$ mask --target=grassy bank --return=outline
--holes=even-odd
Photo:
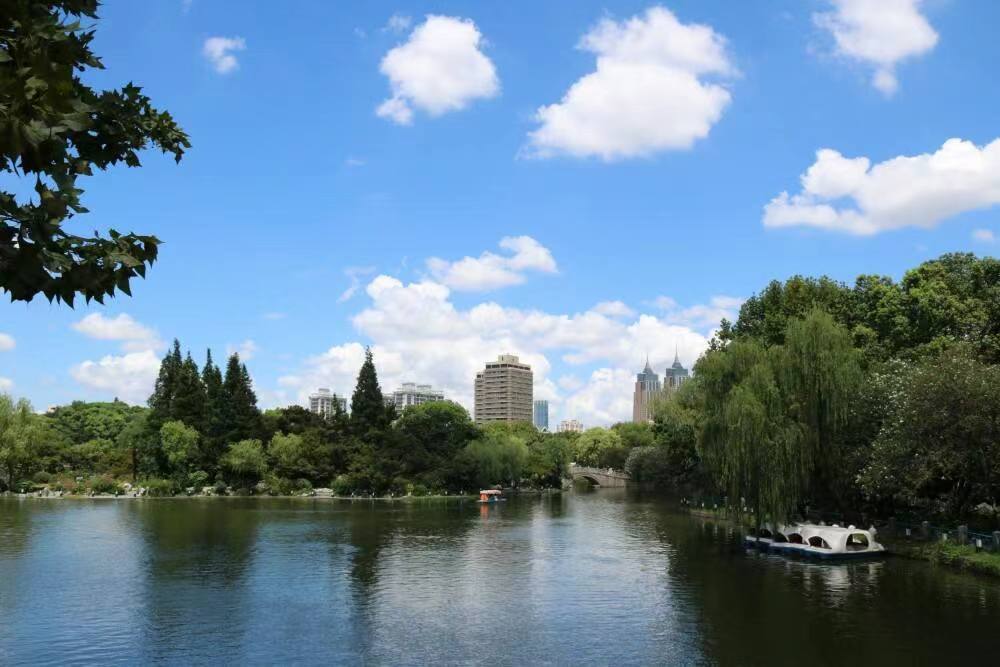
[[[925,543],[891,539],[882,539],[883,543],[891,553],[902,557],[928,561],[937,565],[942,565],[952,568],[991,576],[1000,577],[1000,553],[981,551],[977,552],[974,546],[942,542],[931,542]]]

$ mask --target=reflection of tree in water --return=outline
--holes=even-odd
[[[43,520],[42,516],[49,508],[49,501],[35,502],[14,499],[0,498],[0,619],[10,617],[18,603],[17,588],[21,582],[21,569],[31,564],[24,563],[24,557],[29,548],[36,523]],[[0,638],[6,643],[6,633],[0,621]]]
[[[388,502],[380,501],[355,501],[347,514],[348,518],[346,536],[352,551],[351,562],[351,576],[359,603],[367,604],[370,598],[377,590],[379,579],[379,562],[382,551],[394,542],[425,539],[446,539],[463,535],[474,525],[473,514],[468,511],[468,503],[464,501],[441,500],[408,502]],[[335,546],[341,548],[340,535],[335,533]]]
[[[0,564],[7,562],[14,562],[27,548],[30,542],[34,526],[33,522],[41,520],[42,515],[51,510],[51,501],[36,501],[8,498],[0,498]]]
[[[244,572],[250,560],[262,516],[254,499],[181,499],[142,501],[128,504],[141,528],[148,549],[147,556],[155,565],[157,575],[163,577],[188,577],[195,571],[212,579],[205,582],[210,585],[214,582],[229,584],[237,582]]]
[[[141,626],[147,635],[142,643],[151,660],[162,659],[188,643],[196,645],[211,658],[231,659],[241,643],[248,616],[253,611],[247,601],[245,578],[253,556],[262,514],[256,510],[251,499],[179,499],[171,500],[127,501],[129,516],[140,528],[145,547],[144,558],[146,621]]]
[[[469,510],[468,504],[458,501],[385,502],[387,501],[352,501],[344,511],[341,504],[332,516],[336,528],[327,531],[332,563],[342,562],[344,553],[351,561],[343,569],[350,574],[350,602],[343,601],[350,607],[349,625],[354,654],[370,660],[375,649],[380,616],[393,613],[384,597],[392,592],[381,588],[392,588],[391,573],[385,570],[387,552],[405,559],[415,554],[412,546],[440,540],[457,539],[475,525],[476,514]],[[389,584],[382,584],[383,579],[389,580]]]

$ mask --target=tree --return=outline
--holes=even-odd
[[[603,468],[623,469],[628,453],[618,432],[613,430],[596,427],[585,430],[576,442],[576,462],[582,465]]]
[[[542,488],[560,488],[564,479],[569,477],[569,464],[572,458],[573,445],[571,441],[560,434],[538,433],[528,441],[528,455],[524,468],[524,474],[533,485]]]
[[[700,413],[697,407],[698,390],[696,377],[682,386],[664,400],[657,402],[652,429],[652,446],[646,445],[631,449],[625,467],[632,480],[674,492],[681,492],[693,483],[704,485],[701,460],[697,450],[697,442],[700,424]]]
[[[80,237],[67,233],[62,225],[74,215],[87,212],[80,200],[79,178],[124,162],[129,167],[140,167],[138,152],[152,146],[180,160],[190,141],[168,113],[157,110],[139,87],[130,83],[120,90],[94,91],[79,74],[104,67],[91,48],[95,30],[82,28],[80,18],[97,19],[98,0],[9,0],[0,5],[0,167],[6,173],[33,177],[37,200],[19,201],[14,194],[0,191],[0,288],[14,300],[30,301],[37,294],[72,305],[76,294],[99,301],[120,291],[130,295],[130,280],[136,276],[144,277],[146,268],[157,258],[158,238],[110,230],[107,236]]]
[[[261,431],[260,413],[250,377],[245,365],[241,363],[238,353],[234,353],[229,357],[223,384],[223,425],[224,441],[230,443],[240,440],[253,439],[260,435]]]
[[[154,432],[158,432],[163,423],[175,418],[175,402],[181,374],[183,370],[183,363],[179,340],[174,339],[172,349],[163,357],[154,387],[154,392],[147,401],[150,409],[149,426]]]
[[[909,313],[910,342],[911,346],[929,346],[932,354],[954,342],[967,342],[976,354],[989,363],[1000,363],[1000,260],[990,257],[978,258],[970,253],[952,253],[924,263],[906,272],[901,283],[905,307]]]
[[[104,66],[91,49],[95,30],[82,28],[80,18],[97,19],[98,0],[9,0],[0,5],[0,169],[9,174],[32,176],[37,200],[19,201],[14,194],[0,191],[0,288],[14,300],[30,301],[37,294],[72,305],[77,294],[100,302],[118,290],[130,295],[130,279],[145,275],[146,266],[156,260],[159,241],[153,236],[122,234],[112,229],[107,236],[80,237],[67,233],[62,225],[74,215],[87,212],[80,200],[79,178],[124,162],[129,167],[140,167],[138,152],[152,146],[180,160],[190,141],[168,113],[157,110],[139,87],[130,83],[120,90],[94,91],[79,74]]]
[[[501,429],[485,430],[480,438],[469,443],[460,455],[459,469],[464,469],[464,473],[467,477],[461,481],[483,488],[502,483],[516,486],[522,476],[528,457],[528,449],[523,438]]]
[[[788,323],[793,319],[802,318],[815,308],[824,310],[849,331],[855,344],[869,362],[885,361],[893,357],[914,357],[926,353],[935,353],[951,342],[967,341],[983,359],[991,363],[1000,362],[1000,259],[978,258],[970,253],[954,253],[926,262],[908,271],[899,283],[886,276],[864,275],[857,277],[853,288],[824,277],[818,279],[795,276],[784,282],[774,281],[742,305],[738,321],[719,335],[723,343],[738,339],[755,339],[769,346],[783,344]]]
[[[986,364],[978,359],[974,345],[963,344],[945,350],[934,357],[896,366],[885,381],[890,390],[885,392],[886,415],[860,478],[862,487],[872,498],[885,498],[894,503],[944,512],[953,517],[964,517],[977,503],[987,503],[996,513],[1000,507],[1000,366]]]
[[[202,428],[205,421],[206,405],[206,391],[197,366],[189,352],[181,365],[176,379],[175,394],[171,414],[172,419],[178,420],[195,429]]]
[[[402,446],[401,459],[403,466],[403,474],[410,476],[439,471],[461,450],[478,435],[478,431],[464,408],[456,403],[448,401],[434,401],[407,408],[393,426],[399,434]],[[430,483],[435,484],[440,480],[435,479]]]
[[[0,394],[0,470],[3,474],[2,480],[7,488],[13,488],[21,476],[30,473],[32,466],[37,463],[37,449],[43,440],[43,430],[28,401],[23,398],[15,402],[12,397],[6,394]]]
[[[43,418],[54,431],[71,443],[77,445],[97,439],[115,440],[119,434],[131,421],[136,414],[145,412],[144,408],[129,405],[121,401],[95,402],[73,401],[70,405],[60,406],[45,414]]]
[[[202,370],[202,384],[205,393],[204,410],[204,419],[199,429],[203,437],[203,467],[210,470],[215,468],[225,448],[225,431],[226,409],[223,377],[219,367],[214,364],[212,357],[211,350],[207,350],[205,365]]]
[[[239,488],[249,489],[267,473],[267,461],[261,441],[253,438],[236,442],[230,445],[220,461],[221,467],[230,473],[235,486]]]
[[[185,483],[193,465],[198,459],[199,432],[181,421],[177,420],[164,423],[160,430],[160,440],[167,461],[174,476]]]
[[[697,400],[704,411],[700,437],[702,456],[733,504],[742,498],[754,512],[758,522],[764,517],[777,522],[785,521],[796,512],[809,493],[814,495],[830,494],[839,461],[838,436],[846,421],[860,377],[860,367],[847,330],[826,313],[814,308],[805,317],[790,319],[781,338],[784,344],[767,347],[754,339],[738,340],[724,349],[707,353],[696,365],[697,390],[703,395]]]
[[[788,417],[774,368],[773,353],[754,341],[736,341],[720,351],[706,353],[695,366],[699,384],[705,393],[703,399],[705,413],[700,440],[702,456],[720,487],[728,496],[730,504],[741,512],[744,502],[752,510],[758,526],[764,518],[783,523],[793,514],[803,496],[811,463],[810,452],[804,445],[800,426]]]
[[[356,434],[364,438],[372,431],[381,431],[387,428],[393,419],[393,409],[386,405],[378,380],[371,349],[366,347],[365,360],[360,368],[355,389],[352,396],[351,407],[351,422]]]
[[[861,379],[859,356],[853,347],[850,335],[846,329],[835,322],[832,316],[822,310],[814,309],[803,318],[790,321],[786,330],[784,345],[775,357],[779,365],[777,372],[790,418],[798,423],[816,476],[811,485],[814,495],[826,495],[839,504],[841,494],[837,489],[845,482],[852,482],[838,477],[843,468],[838,436],[846,424],[853,397],[857,392]]]
[[[620,422],[612,426],[612,430],[616,432],[621,439],[622,445],[626,450],[630,450],[636,447],[645,446],[651,446],[654,441],[654,435],[649,423]]]
[[[301,435],[295,434],[286,435],[278,432],[272,439],[268,448],[268,454],[273,464],[273,468],[277,474],[287,478],[304,477],[312,477],[311,467],[306,459],[306,451],[305,444]]]
[[[159,434],[150,429],[148,423],[148,411],[144,410],[132,415],[129,421],[119,432],[115,440],[118,448],[127,454],[130,465],[131,477],[134,484],[137,480],[140,472],[156,472],[156,466],[157,462],[156,453],[158,449]]]

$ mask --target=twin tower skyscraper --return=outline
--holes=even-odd
[[[656,400],[665,394],[673,393],[685,381],[689,378],[689,371],[683,367],[675,349],[675,358],[673,364],[666,369],[662,386],[659,376],[652,368],[647,357],[644,369],[637,374],[634,391],[633,404],[633,423],[650,423],[653,419],[653,408]]]

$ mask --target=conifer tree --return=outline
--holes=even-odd
[[[251,380],[245,365],[240,362],[239,355],[235,353],[229,358],[222,388],[222,394],[224,405],[222,409],[224,442],[229,443],[258,437],[261,431],[261,418]]]
[[[204,465],[206,469],[215,468],[219,459],[225,451],[225,405],[222,372],[214,363],[212,357],[211,350],[208,350],[205,365],[202,371],[202,382],[205,392],[205,403],[204,418],[201,429],[203,435]]]
[[[363,436],[373,430],[378,431],[386,429],[390,424],[392,417],[391,411],[387,409],[382,392],[379,385],[371,348],[366,348],[365,360],[359,372],[356,387],[352,396],[351,407],[351,422],[356,434]]]
[[[151,430],[158,432],[163,423],[172,419],[174,402],[183,365],[179,341],[175,339],[172,348],[163,359],[155,385],[154,390],[148,401],[150,412],[148,422]]]
[[[180,368],[177,380],[175,394],[171,411],[172,420],[180,421],[192,428],[199,429],[203,426],[206,404],[206,392],[197,365],[188,353]]]

